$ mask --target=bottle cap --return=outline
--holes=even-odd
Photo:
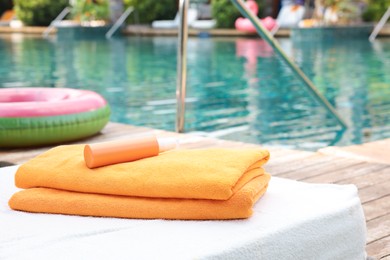
[[[163,152],[174,149],[178,147],[178,143],[177,139],[168,137],[166,138],[159,138],[157,139],[159,147],[159,151],[160,153]]]

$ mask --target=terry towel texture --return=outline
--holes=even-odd
[[[86,167],[83,156],[83,145],[67,145],[54,148],[20,166],[15,177],[15,183],[17,187],[24,189],[11,197],[9,204],[12,209],[32,212],[55,213],[76,215],[133,218],[199,219],[225,219],[248,218],[252,213],[252,208],[254,204],[266,190],[270,177],[261,167],[269,158],[268,151],[260,149],[223,149],[177,150],[164,153],[157,156],[127,163],[118,164],[92,169]]]

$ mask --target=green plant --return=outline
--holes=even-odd
[[[390,5],[390,0],[370,0],[366,10],[363,14],[362,18],[366,21],[379,21],[380,19],[386,11],[387,9]]]
[[[341,1],[337,0],[323,0],[321,1],[320,1],[323,6],[328,7],[334,6],[338,4],[338,2],[341,2],[342,0]]]
[[[107,0],[76,0],[73,5],[72,12],[72,16],[75,20],[84,21],[103,20],[107,21],[109,18],[109,1]]]
[[[218,29],[219,28],[233,28],[236,19],[242,16],[238,10],[232,3],[230,0],[214,0],[211,2],[212,8],[212,15],[215,20],[216,20]],[[256,0],[257,3],[259,7],[259,14],[257,15],[261,16],[262,9],[263,3],[264,1],[260,0]]]
[[[14,0],[16,14],[19,19],[26,25],[39,26],[45,26],[49,25],[52,20],[68,5],[68,0],[58,0],[54,1],[50,0]]]
[[[127,20],[130,23],[136,23],[145,24],[150,23],[155,20],[166,20],[173,19],[177,11],[177,6],[176,1],[172,0],[161,0],[157,1],[153,0],[124,0],[125,9],[130,6],[134,7],[134,11]]]
[[[338,10],[337,12],[339,17],[340,23],[346,23],[359,21],[360,19],[361,14],[358,5],[359,4],[355,1],[340,1],[340,2],[337,6]]]
[[[10,10],[13,8],[13,1],[11,0],[0,0],[0,17],[5,11]]]

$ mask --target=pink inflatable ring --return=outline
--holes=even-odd
[[[21,147],[46,145],[71,141],[87,137],[97,133],[107,124],[110,114],[110,110],[109,106],[103,97],[93,91],[61,88],[4,88],[0,90],[0,147]]]

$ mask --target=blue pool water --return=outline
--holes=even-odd
[[[265,42],[259,39],[190,38],[188,48],[188,77],[185,132],[203,132],[218,138],[271,145],[280,145],[304,149],[315,149],[329,145],[342,145],[355,144],[390,137],[390,39],[380,39],[372,44],[365,39],[359,40],[294,42],[289,39],[279,39],[284,50],[292,57],[347,122],[349,127],[343,131],[336,121],[308,92],[303,84]],[[129,37],[110,40],[82,40],[60,41],[54,38],[48,40],[17,35],[1,35],[0,40],[0,87],[65,87],[91,89],[103,95],[112,107],[112,121],[169,130],[174,130],[176,107],[176,61],[177,39],[173,37]]]

